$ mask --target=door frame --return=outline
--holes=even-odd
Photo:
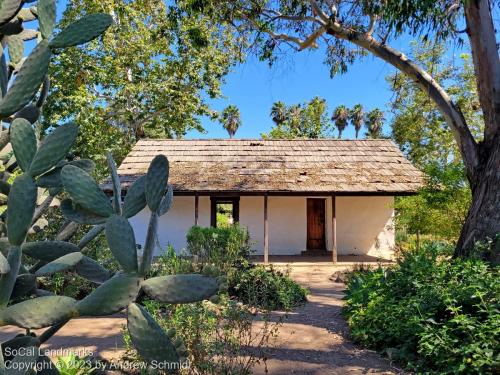
[[[306,197],[306,251],[311,252],[322,252],[327,250],[327,198],[316,198]],[[309,207],[308,201],[310,200],[323,201],[323,241],[324,247],[320,248],[311,249],[309,245],[309,212],[308,205]]]

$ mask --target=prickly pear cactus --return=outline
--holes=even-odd
[[[147,278],[153,258],[157,236],[158,218],[168,212],[173,202],[173,189],[168,185],[169,165],[166,157],[158,156],[153,160],[147,173],[132,185],[123,203],[121,199],[121,186],[114,159],[108,154],[108,161],[113,189],[113,199],[108,198],[91,176],[93,162],[86,160],[67,160],[67,155],[77,138],[78,126],[72,123],[60,126],[40,140],[35,131],[37,119],[48,92],[49,81],[47,73],[51,55],[58,49],[85,43],[102,34],[112,23],[111,16],[104,14],[90,14],[54,35],[56,8],[55,0],[38,0],[37,7],[22,7],[34,1],[0,0],[0,37],[9,51],[10,60],[7,64],[4,50],[0,59],[0,120],[11,125],[0,133],[0,152],[10,141],[13,151],[2,159],[5,168],[0,177],[0,194],[6,197],[7,208],[0,218],[0,325],[15,325],[25,329],[27,333],[2,343],[0,354],[0,374],[12,372],[5,365],[6,361],[46,365],[51,359],[41,355],[7,358],[7,348],[37,348],[55,334],[62,326],[74,317],[109,315],[128,308],[128,326],[132,340],[145,361],[181,361],[187,354],[184,344],[171,332],[164,332],[147,312],[136,301],[140,292],[165,303],[187,303],[215,297],[218,291],[224,287],[221,280],[197,274]],[[27,234],[49,205],[54,197],[63,192],[68,197],[61,202],[61,211],[70,223],[63,232],[68,239],[72,236],[66,232],[80,224],[94,225],[77,245],[58,238],[50,241],[26,242]],[[57,296],[37,288],[37,278],[69,270],[99,285],[92,293],[80,301],[64,296]],[[103,231],[113,255],[122,268],[115,275],[82,252],[89,243]],[[152,211],[143,253],[138,255],[134,232],[128,219],[147,206]],[[38,39],[38,44],[27,58],[23,59],[24,41]],[[39,20],[39,30],[24,30],[22,22]],[[29,268],[21,263],[23,255],[34,261],[35,265]],[[47,328],[40,336],[36,336],[30,329]],[[14,171],[17,175],[12,185],[6,182]],[[40,192],[49,192],[44,201],[39,203]],[[32,374],[34,370],[16,373]],[[53,365],[51,373],[58,373]]]

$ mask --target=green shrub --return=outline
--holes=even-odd
[[[192,255],[196,256],[201,263],[209,263],[223,269],[241,263],[249,258],[251,250],[249,234],[247,229],[236,225],[220,228],[192,226],[187,234],[187,251]]]
[[[188,360],[190,365],[190,369],[185,369],[180,373],[193,374],[251,374],[251,368],[266,357],[264,350],[272,345],[272,341],[276,334],[281,322],[273,323],[269,322],[269,314],[259,315],[263,324],[259,330],[251,329],[255,316],[247,306],[230,299],[227,295],[221,294],[219,302],[215,304],[207,301],[181,305],[173,305],[165,304],[155,301],[144,301],[144,305],[160,326],[168,332],[174,332],[177,338],[181,338],[189,352]],[[125,355],[127,360],[140,360],[131,342],[128,332],[125,328],[123,334],[127,350]]]
[[[282,272],[271,267],[267,268],[263,266],[247,266],[232,270],[228,277],[229,293],[237,298],[244,303],[252,306],[274,310],[279,309],[290,310],[294,307],[306,301],[307,290],[291,279],[288,272]]]
[[[351,330],[352,338],[369,347],[383,352],[413,370],[443,373],[494,373],[500,366],[499,342],[500,338],[500,315],[499,311],[500,285],[500,269],[478,259],[450,259],[442,256],[443,248],[437,244],[427,244],[419,251],[407,252],[395,266],[386,270],[382,269],[353,273],[348,280],[344,312]]]
[[[196,265],[189,259],[178,256],[172,246],[168,246],[167,251],[163,254],[155,258],[150,271],[149,276],[151,277],[169,275],[190,273],[197,272]]]

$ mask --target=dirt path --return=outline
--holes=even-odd
[[[330,267],[312,265],[307,267],[297,267],[292,270],[292,277],[301,284],[307,287],[311,292],[305,305],[289,313],[284,325],[280,328],[275,347],[268,350],[267,373],[272,375],[291,374],[315,375],[342,374],[394,374],[398,371],[391,367],[388,361],[382,358],[375,352],[359,349],[348,340],[347,326],[341,314],[343,284],[334,283],[328,279],[334,270]],[[66,348],[82,356],[92,353],[108,360],[118,361],[123,353],[123,345],[121,329],[125,322],[125,314],[121,313],[110,317],[74,319],[65,326],[43,347],[54,351],[54,356],[61,355],[56,351]],[[0,341],[5,340],[23,331],[15,327],[7,326],[0,328]],[[259,364],[254,370],[254,374],[265,374],[265,367]]]
[[[306,304],[290,313],[280,330],[276,343],[276,348],[269,350],[269,358],[267,362],[268,374],[318,374],[395,374],[399,371],[392,367],[388,361],[382,358],[375,352],[361,349],[352,344],[348,337],[348,329],[346,323],[341,314],[342,301],[344,285],[339,283],[334,283],[328,279],[333,271],[331,267],[312,266],[308,267],[295,267],[290,275],[298,282],[309,289],[311,293]],[[264,374],[266,369],[260,364],[255,370],[255,374]]]

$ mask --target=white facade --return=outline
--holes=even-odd
[[[336,201],[337,249],[339,255],[367,255],[384,258],[391,257],[394,246],[394,226],[393,222],[394,210],[394,196],[337,196]],[[307,248],[307,197],[291,196],[268,196],[269,250],[269,255],[290,255],[299,254]],[[177,196],[170,211],[159,219],[158,235],[160,244],[164,250],[170,243],[178,253],[186,247],[186,234],[190,227],[194,225],[195,215],[195,198],[191,196]],[[241,196],[239,204],[239,224],[248,228],[256,254],[263,254],[264,206],[264,196]],[[130,220],[139,244],[144,244],[150,211],[146,208]],[[324,197],[326,205],[325,224],[326,248],[331,251],[333,242],[332,217],[332,204],[331,197]],[[200,195],[199,203],[198,226],[210,226],[210,197]]]

